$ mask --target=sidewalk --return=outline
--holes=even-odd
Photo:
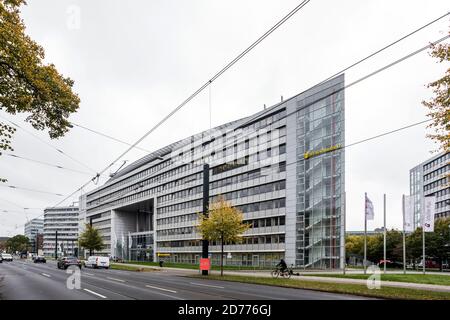
[[[405,282],[384,281],[380,281],[381,286],[413,289],[422,290],[446,292],[450,292],[450,286],[426,284],[411,283]],[[295,279],[305,281],[351,284],[366,285],[368,280],[359,279],[331,278],[324,277],[305,276],[292,276],[291,279]],[[121,263],[117,265],[147,268],[164,272],[181,272],[185,274],[198,274],[201,272],[195,269],[173,268],[169,268],[165,267],[140,265]],[[224,275],[246,276],[255,277],[261,277],[270,278],[271,276],[270,272],[237,271],[224,270]],[[215,270],[209,272],[215,275],[219,275],[221,271]]]

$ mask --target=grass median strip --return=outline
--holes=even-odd
[[[425,274],[427,275],[419,274],[380,274],[380,280],[383,281],[406,282],[411,283],[424,284],[441,285],[450,286],[450,275],[439,275]],[[367,280],[372,274],[349,274],[345,275],[341,274],[309,274],[305,273],[301,276],[311,276],[331,278],[359,279]]]
[[[192,275],[191,278],[200,278],[212,280],[218,280],[275,286],[302,289],[312,290],[335,293],[355,295],[369,297],[386,299],[431,300],[450,300],[450,293],[444,292],[438,292],[422,290],[402,288],[398,288],[382,286],[381,289],[369,289],[366,285],[348,284],[334,283],[307,281],[296,279],[279,279],[256,277],[246,276],[224,275],[223,277],[214,275],[205,276],[197,275]]]
[[[127,271],[144,272],[149,272],[158,271],[157,269],[147,268],[136,266],[132,266],[116,264],[111,264],[110,267],[110,269]]]

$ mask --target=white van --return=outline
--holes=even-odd
[[[97,268],[104,268],[108,269],[110,265],[110,262],[108,257],[98,256],[91,256],[84,262],[84,266],[86,267]]]

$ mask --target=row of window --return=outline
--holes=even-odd
[[[448,161],[446,160],[450,160],[450,153],[446,153],[440,157],[428,163],[423,166],[424,171],[428,170],[435,166],[439,165],[439,164]]]
[[[285,198],[278,199],[261,202],[254,203],[237,206],[235,207],[244,213],[251,212],[255,212],[265,210],[275,209],[280,208],[284,208],[286,205],[286,204]]]
[[[161,230],[157,231],[157,235],[158,237],[165,236],[184,235],[187,234],[192,234],[194,231],[194,227],[192,226],[188,227],[174,228],[173,229]]]
[[[194,213],[195,214],[190,214],[177,216],[159,219],[157,221],[158,226],[164,225],[167,224],[177,224],[192,221],[196,221],[198,218],[198,214]]]
[[[278,226],[285,225],[285,216],[281,216],[277,217],[274,217],[258,219],[245,220],[244,222],[249,224],[251,229],[252,228],[260,228],[265,227]]]
[[[262,176],[265,176],[269,174],[284,172],[286,169],[286,162],[282,162],[277,165],[269,166],[262,168],[255,169],[241,174],[215,181],[210,184],[210,188],[213,189],[224,187],[230,185],[235,185],[239,183],[259,178]]]
[[[450,188],[446,188],[444,189],[436,192],[433,194],[437,197],[442,197],[448,194],[450,194]]]
[[[450,200],[445,200],[441,201],[435,203],[435,208],[438,209],[449,207],[450,207]]]
[[[431,183],[424,186],[424,191],[427,191],[436,188],[440,186],[446,185],[447,181],[447,177],[445,177],[443,178]]]
[[[237,199],[245,197],[257,195],[272,192],[283,190],[286,188],[286,182],[287,181],[284,180],[266,184],[235,191],[230,192],[218,195],[211,197],[211,201],[215,201],[222,197],[226,200],[229,201],[233,199]]]
[[[424,177],[424,181],[428,180],[446,173],[449,172],[450,172],[450,165],[446,165],[446,166],[439,168],[439,169],[425,175]]]
[[[255,122],[250,124],[243,127],[242,128],[243,130],[252,131],[257,131],[261,129],[286,117],[287,113],[285,108],[283,108],[275,113],[267,116]]]

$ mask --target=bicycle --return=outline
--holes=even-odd
[[[273,278],[277,278],[281,275],[284,278],[288,279],[293,275],[293,271],[292,267],[286,269],[282,271],[279,267],[276,267],[271,273],[271,274]]]

